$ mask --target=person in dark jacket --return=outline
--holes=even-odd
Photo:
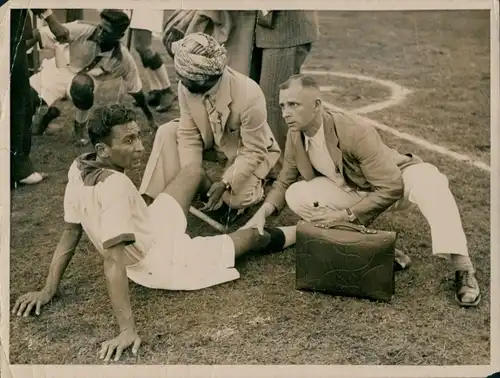
[[[29,69],[27,53],[28,47],[27,43],[33,35],[31,17],[29,9],[11,9],[10,68],[11,76],[10,99],[10,128],[11,138],[10,142],[11,160],[11,187],[20,184],[30,185],[36,184],[43,180],[44,175],[36,171],[29,156],[31,148],[31,128],[33,111],[29,78]],[[59,22],[55,16],[50,10],[40,9],[32,9],[33,14],[46,20],[53,33],[62,41],[68,36],[67,30]]]

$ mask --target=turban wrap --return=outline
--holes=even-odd
[[[182,39],[172,44],[172,51],[174,55],[174,67],[179,75],[193,81],[204,81],[207,77],[220,75],[224,72],[226,65],[226,49],[211,36],[203,33],[190,33]]]

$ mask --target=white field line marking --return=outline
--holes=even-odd
[[[325,106],[334,110],[342,111],[348,113],[355,113],[376,128],[389,133],[401,139],[406,140],[426,149],[452,158],[452,159],[466,163],[487,172],[491,172],[490,166],[469,156],[455,152],[444,147],[427,141],[418,137],[373,120],[362,115],[367,113],[384,109],[402,102],[411,91],[393,82],[362,75],[317,70],[303,70],[302,73],[313,75],[324,75],[351,78],[364,81],[371,81],[390,88],[391,92],[390,99],[382,102],[362,107],[357,109],[349,110],[343,109],[325,101]],[[329,87],[322,87],[323,90]]]
[[[400,131],[394,128],[361,115],[380,110],[401,103],[412,91],[393,82],[363,75],[319,70],[312,70],[311,69],[301,71],[306,74],[334,76],[374,82],[387,87],[392,91],[389,99],[375,104],[371,104],[357,109],[349,110],[340,108],[328,102],[324,102],[325,106],[335,110],[354,113],[358,115],[378,129],[382,130],[395,136],[401,139],[409,141],[423,148],[449,157],[455,160],[469,164],[477,168],[487,172],[491,172],[490,165],[466,155],[458,153],[439,145],[427,141],[423,139],[408,133]],[[336,89],[336,86],[324,86],[320,89],[324,91]],[[161,34],[153,33],[154,39],[161,39]]]
[[[378,103],[372,104],[352,110],[352,112],[359,114],[365,114],[384,109],[388,107],[396,105],[404,100],[412,91],[393,82],[372,77],[354,74],[324,71],[303,71],[307,74],[318,75],[335,76],[373,82],[389,88],[391,92],[389,99]],[[321,90],[327,90],[331,87],[321,87]]]

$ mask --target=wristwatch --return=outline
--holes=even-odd
[[[225,189],[226,191],[231,189],[231,187],[230,183],[226,181],[226,180],[222,178],[221,181],[225,186]]]
[[[345,209],[346,213],[347,213],[349,222],[355,222],[357,219],[355,215],[351,210],[352,209],[349,208]]]

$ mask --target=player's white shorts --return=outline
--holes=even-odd
[[[149,207],[151,223],[153,228],[151,231],[154,236],[155,241],[150,249],[139,263],[127,267],[127,275],[133,281],[142,286],[156,289],[177,290],[197,290],[237,279],[241,276],[234,266],[235,258],[234,243],[228,235],[222,235],[190,238],[186,233],[187,221],[182,209],[176,200],[167,194],[161,193]]]
[[[55,58],[42,60],[41,70],[30,77],[30,85],[49,106],[53,105],[57,101],[65,97],[71,98],[69,91],[72,81],[76,74],[67,68],[58,68],[56,65]],[[94,93],[102,83],[101,80],[97,80],[91,75],[90,75],[94,80]]]

